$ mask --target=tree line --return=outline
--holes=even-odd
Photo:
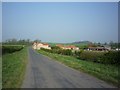
[[[32,41],[33,40],[27,39],[22,39],[18,40],[14,38],[13,39],[9,39],[1,43],[7,45],[7,44],[10,45],[32,45],[34,41],[35,42],[40,42],[42,41],[37,39]]]

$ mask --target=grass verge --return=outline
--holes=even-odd
[[[70,67],[80,71],[86,72],[94,76],[98,77],[98,78],[103,80],[107,82],[116,86],[118,85],[118,79],[119,77],[118,72],[118,68],[117,66],[107,65],[97,63],[81,60],[75,58],[75,57],[63,55],[50,53],[46,52],[42,50],[37,51],[42,54],[51,57],[49,58],[53,58],[53,59],[58,61]]]
[[[0,90],[2,89],[2,58],[0,54]]]
[[[5,88],[20,88],[21,85],[24,77],[26,65],[27,63],[27,56],[28,58],[27,51],[27,47],[23,48],[22,50],[12,53],[6,54],[2,56],[2,87]]]

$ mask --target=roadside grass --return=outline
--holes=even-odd
[[[2,89],[2,58],[0,54],[0,90]]]
[[[0,43],[0,90],[2,89],[2,45]]]
[[[39,50],[38,52],[51,58],[53,58],[53,59],[58,61],[68,66],[77,70],[85,72],[97,77],[98,78],[103,80],[113,85],[118,86],[119,82],[118,81],[119,77],[118,72],[118,67],[116,66],[110,65],[106,65],[98,63],[96,63],[88,61],[81,60],[71,56],[62,55],[58,54],[49,53],[42,50]]]
[[[27,63],[27,55],[28,57],[27,52],[27,47],[24,47],[22,50],[18,51],[17,51],[13,53],[6,54],[2,56],[2,87],[5,88],[20,88],[21,85],[24,77],[26,65]]]

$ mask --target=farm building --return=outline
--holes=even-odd
[[[86,50],[93,51],[107,51],[112,49],[109,47],[88,47],[88,49]]]
[[[55,45],[63,49],[75,50],[79,50],[79,48],[75,46],[71,45],[70,46],[66,46],[59,44],[57,45]]]

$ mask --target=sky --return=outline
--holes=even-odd
[[[3,2],[119,2],[119,0],[0,0]]]
[[[2,3],[0,1],[0,43],[2,40]]]
[[[108,42],[112,41],[117,42],[118,40],[118,3],[116,2],[66,2],[25,2],[3,2],[2,5],[2,37],[3,41],[14,38],[19,39],[29,39],[33,40],[38,39],[44,42],[51,42],[68,43],[78,41],[83,41],[85,40],[95,42]]]

